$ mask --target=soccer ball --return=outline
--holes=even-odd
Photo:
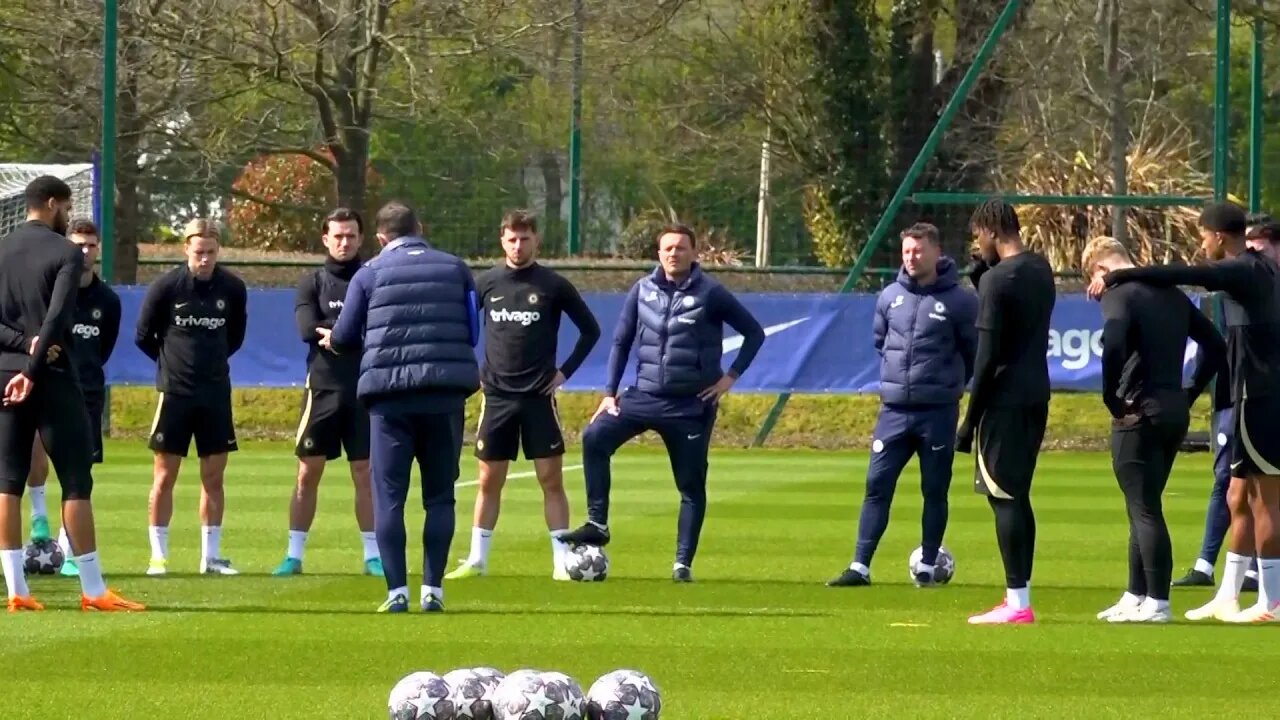
[[[454,706],[455,716],[458,720],[494,720],[493,699],[496,690],[504,676],[500,671],[492,668],[457,669],[445,675],[444,680],[451,690],[450,699]]]
[[[609,560],[602,547],[586,545],[578,545],[570,548],[564,558],[565,569],[571,579],[575,581],[584,582],[603,581],[607,578],[609,569]]]
[[[499,686],[494,696],[495,720],[583,720],[581,695],[575,703],[570,685],[555,675],[541,673],[534,671],[519,671],[506,677]]]
[[[39,574],[44,575],[51,575],[59,572],[65,560],[64,553],[55,541],[50,538],[33,542],[25,548],[24,567],[26,574],[31,575]]]
[[[585,715],[585,695],[579,682],[573,678],[563,673],[553,671],[540,674],[549,689],[547,694],[557,697],[565,697],[564,703],[566,708],[565,720],[582,720]]]
[[[944,547],[940,547],[934,568],[934,581],[939,584],[946,584],[954,577],[956,566],[954,556]],[[914,580],[918,566],[922,559],[923,547],[917,547],[911,554],[909,558],[909,577]]]
[[[633,670],[622,669],[611,672],[599,678],[591,687],[587,695],[587,720],[659,720],[662,704],[660,693],[651,679],[643,673]]]
[[[454,720],[455,716],[453,703],[449,700],[450,694],[449,687],[441,677],[429,672],[415,672],[401,679],[392,690],[388,702],[389,720]]]

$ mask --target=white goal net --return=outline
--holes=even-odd
[[[94,166],[88,163],[78,164],[46,164],[0,163],[0,238],[5,237],[26,219],[25,188],[30,181],[43,175],[52,175],[65,181],[71,188],[73,196],[72,218],[94,218]]]

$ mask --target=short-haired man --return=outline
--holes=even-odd
[[[659,267],[635,283],[624,301],[610,356],[606,393],[582,438],[589,522],[563,537],[569,544],[606,545],[609,541],[608,517],[612,455],[628,440],[652,429],[664,440],[681,500],[673,581],[689,582],[707,506],[706,490],[710,439],[721,398],[748,367],[766,338],[761,325],[727,288],[704,273],[696,260],[697,247],[693,230],[680,224],[663,227],[657,239]],[[727,324],[743,336],[743,346],[728,372],[721,369],[723,328]],[[637,385],[618,395],[617,390],[634,344],[637,352]]]
[[[552,538],[553,579],[569,580],[563,561],[564,543],[559,539],[568,529],[569,504],[563,485],[564,439],[555,397],[558,388],[578,369],[600,337],[600,327],[573,284],[553,270],[536,263],[540,240],[534,215],[519,209],[505,214],[500,229],[505,262],[477,278],[478,299],[484,323],[484,360],[481,371],[483,398],[475,451],[479,464],[479,479],[469,557],[447,579],[486,575],[490,544],[499,514],[501,495],[508,469],[522,445],[526,459],[533,459],[536,475],[543,492],[545,521]],[[558,334],[562,315],[568,317],[578,329],[578,340],[568,358],[557,367]]]
[[[1130,282],[1103,296],[1102,400],[1112,417],[1111,445],[1113,469],[1124,496],[1129,523],[1129,577],[1127,590],[1116,604],[1098,614],[1098,619],[1114,623],[1162,623],[1172,620],[1169,599],[1172,568],[1172,545],[1162,506],[1162,495],[1190,421],[1190,407],[1218,371],[1225,367],[1225,344],[1214,326],[1179,289]],[[1083,252],[1081,266],[1086,278],[1103,277],[1109,272],[1134,267],[1126,248],[1112,237],[1092,239]],[[1182,389],[1183,359],[1188,338],[1204,349],[1205,360],[1197,367],[1190,389]]]
[[[173,512],[173,491],[183,459],[187,456],[193,436],[200,462],[202,540],[199,573],[223,575],[239,574],[221,552],[221,534],[225,507],[224,478],[229,453],[238,450],[232,410],[230,359],[243,345],[247,323],[247,291],[243,280],[216,263],[220,247],[218,226],[204,218],[191,220],[183,230],[183,245],[187,262],[156,279],[147,290],[139,314],[134,342],[143,353],[157,362],[158,403],[148,443],[154,454],[154,478],[149,500],[149,536],[152,556],[146,574],[156,576],[167,574],[169,527]]]
[[[355,489],[355,513],[362,543],[364,575],[383,576],[374,529],[369,463],[370,430],[368,412],[356,397],[360,358],[359,351],[334,349],[329,337],[342,308],[350,280],[362,265],[359,254],[363,233],[363,218],[354,210],[338,207],[322,220],[322,241],[327,252],[324,265],[300,279],[295,304],[295,318],[302,341],[308,345],[307,372],[300,420],[295,440],[295,453],[299,460],[296,485],[290,501],[290,525],[286,557],[272,575],[283,576],[302,574],[306,541],[316,514],[318,487],[328,461],[340,458],[345,448]]]
[[[32,447],[38,432],[45,446],[62,488],[62,518],[75,552],[82,590],[81,609],[107,612],[142,610],[142,605],[123,599],[106,587],[97,551],[94,516],[91,500],[93,442],[83,394],[68,353],[51,354],[53,347],[70,348],[76,291],[84,266],[84,253],[65,238],[72,204],[71,188],[59,178],[44,175],[29,183],[25,192],[28,220],[0,243],[0,381],[4,387],[0,416],[0,562],[8,593],[8,611],[40,611],[44,607],[32,597],[24,576],[20,501],[30,469]]]
[[[921,587],[934,584],[934,566],[946,529],[959,402],[971,377],[976,346],[977,295],[960,286],[958,267],[951,258],[943,256],[938,229],[929,223],[916,223],[901,234],[902,266],[897,280],[878,295],[873,324],[873,343],[881,358],[880,375],[881,406],[874,433],[854,559],[844,573],[828,582],[829,586],[865,586],[871,583],[870,564],[888,524],[890,509],[900,475],[912,456],[919,456],[924,507],[922,517],[922,559],[914,581]]]
[[[383,250],[352,276],[341,313],[330,335],[330,344],[340,350],[362,348],[357,394],[369,409],[371,422],[371,464],[376,534],[389,594],[377,612],[400,613],[409,611],[404,513],[415,458],[420,469],[425,517],[422,535],[424,550],[420,606],[423,612],[443,612],[443,578],[455,524],[455,483],[458,477],[466,398],[480,388],[479,371],[474,350],[479,334],[475,286],[469,269],[461,259],[429,246],[415,212],[402,202],[390,202],[377,212],[376,230]]]
[[[99,258],[100,240],[96,225],[89,219],[77,219],[70,222],[67,238],[82,250],[84,259],[71,329],[71,344],[68,350],[83,392],[91,424],[94,465],[103,462],[103,434],[102,427],[106,395],[105,366],[113,352],[118,336],[121,318],[121,305],[118,295],[98,277],[95,268]],[[32,502],[32,541],[50,538],[45,491],[49,468],[48,458],[42,443],[38,437],[33,447],[31,472],[28,477],[28,492]],[[74,576],[78,573],[64,526],[60,531],[58,540],[66,558],[61,570],[63,576]]]

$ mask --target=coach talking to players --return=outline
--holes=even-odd
[[[672,579],[688,583],[706,510],[706,487],[710,438],[720,399],[749,366],[766,338],[760,324],[730,291],[702,271],[696,260],[696,239],[691,229],[681,225],[668,225],[658,235],[659,268],[634,284],[624,301],[609,361],[606,394],[582,438],[588,501],[588,523],[563,537],[570,544],[603,545],[609,543],[608,510],[611,481],[610,458],[625,442],[648,430],[655,430],[665,443],[681,499],[678,543]],[[727,372],[721,369],[723,327],[726,323],[745,338],[738,356]],[[637,384],[618,397],[617,390],[633,345],[637,351]]]
[[[389,595],[378,612],[408,612],[408,593],[404,509],[416,457],[423,482],[422,500],[426,514],[423,532],[424,557],[420,607],[425,613],[444,610],[442,582],[455,525],[454,484],[458,476],[466,399],[480,388],[479,371],[474,349],[479,333],[474,278],[459,258],[429,246],[413,209],[394,201],[377,212],[376,231],[383,250],[352,276],[342,309],[329,337],[331,347],[362,347],[357,394],[370,412],[371,467],[376,534]]]
[[[827,583],[833,587],[869,585],[871,560],[888,524],[890,508],[900,474],[913,455],[919,455],[924,506],[922,520],[922,558],[914,581],[921,586],[934,584],[933,570],[946,528],[959,402],[972,375],[977,343],[977,296],[961,286],[955,261],[942,256],[938,230],[931,224],[917,223],[902,233],[902,267],[898,279],[879,295],[873,322],[874,345],[881,357],[880,388],[882,403],[875,428],[854,560],[842,574]]]

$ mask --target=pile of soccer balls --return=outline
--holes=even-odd
[[[391,691],[388,706],[390,720],[659,720],[662,704],[659,692],[649,677],[635,670],[617,670],[600,677],[585,694],[577,681],[562,673],[522,669],[505,676],[494,668],[457,669],[442,676],[429,672],[415,672],[401,679]]]

